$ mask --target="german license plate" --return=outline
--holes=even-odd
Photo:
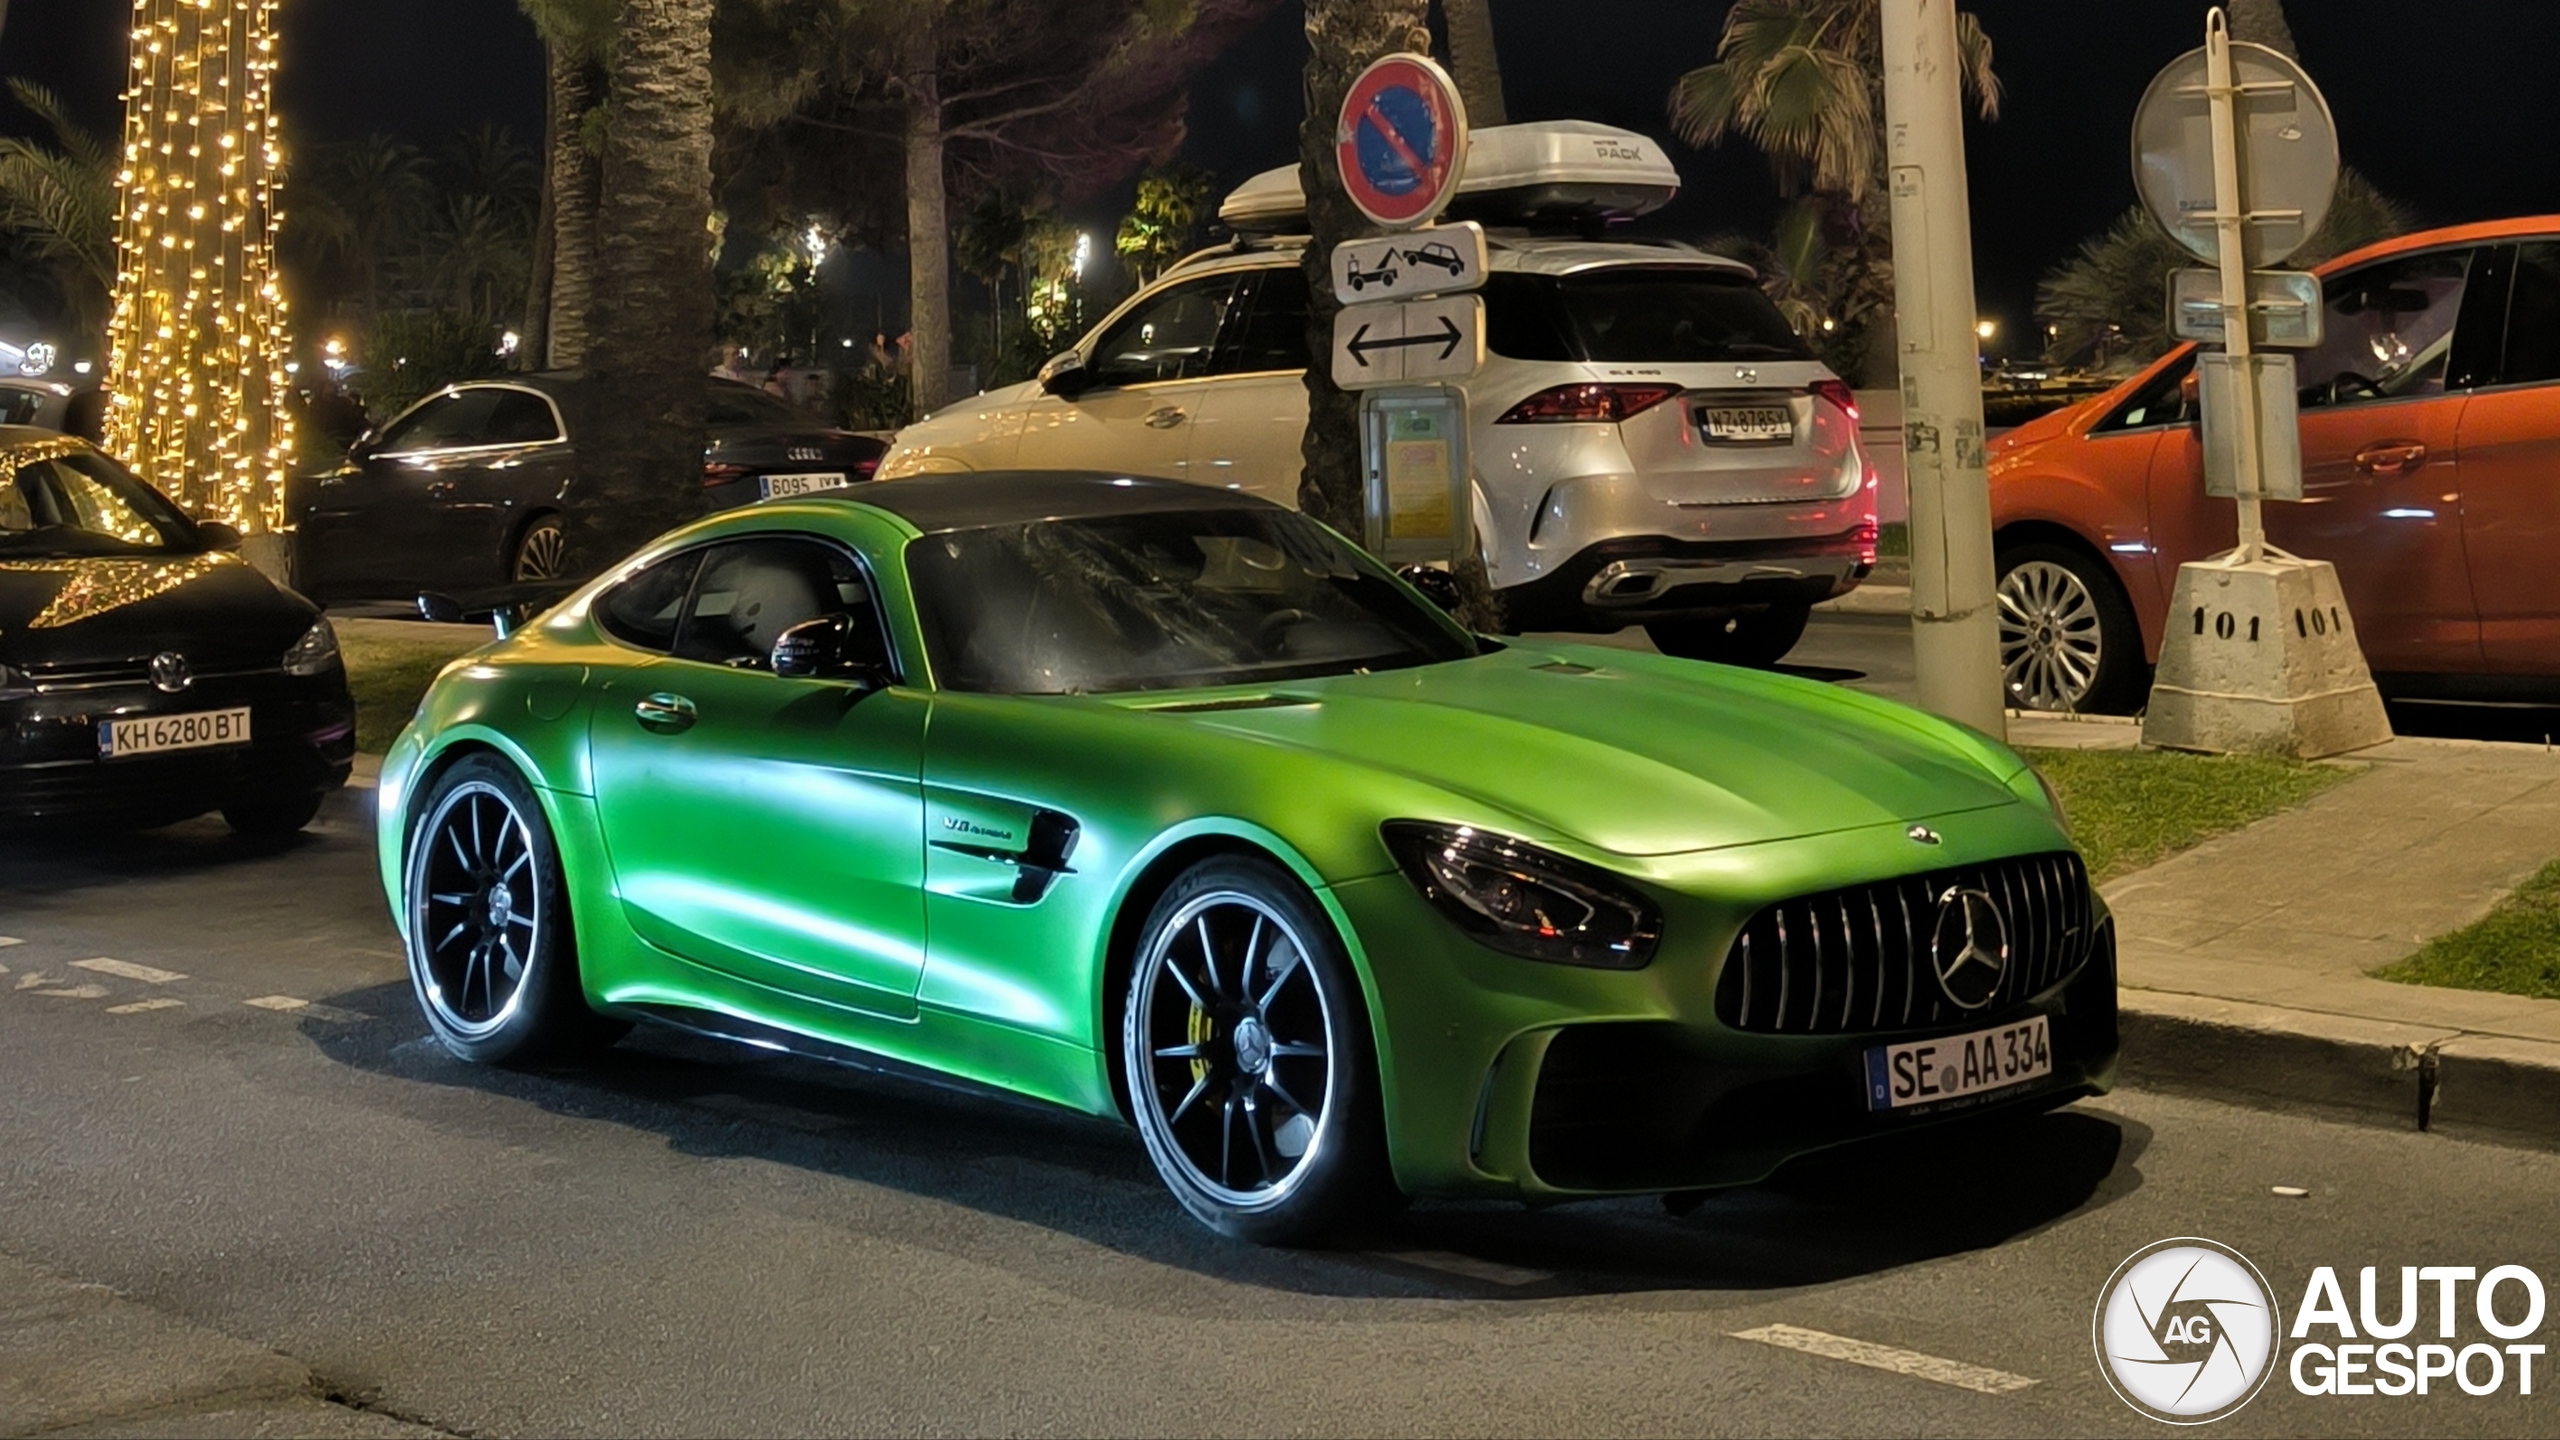
[[[1789,409],[1778,407],[1760,408],[1712,408],[1701,411],[1704,429],[1708,439],[1741,442],[1768,442],[1790,440],[1794,432],[1793,414]]]
[[[114,759],[138,755],[248,744],[251,738],[251,712],[248,706],[216,711],[104,721],[99,724],[99,758]]]
[[[768,499],[796,497],[845,487],[848,483],[846,474],[839,472],[802,474],[770,475],[763,478],[763,497]]]
[[[2037,1015],[2014,1024],[1965,1034],[1871,1048],[1866,1053],[1869,1108],[1874,1112],[1933,1105],[1977,1096],[2049,1076],[2053,1070],[2047,1017]]]

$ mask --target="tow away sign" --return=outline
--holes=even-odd
[[[1336,297],[1346,306],[1425,295],[1453,294],[1481,287],[1487,267],[1487,244],[1483,228],[1473,221],[1343,242],[1333,252],[1332,273]]]
[[[1338,313],[1334,326],[1331,372],[1337,387],[1352,390],[1469,376],[1481,366],[1484,352],[1482,299],[1468,294],[1435,299],[1349,306]]]

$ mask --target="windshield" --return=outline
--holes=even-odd
[[[201,549],[193,525],[157,493],[105,457],[74,442],[24,446],[0,452],[0,558],[40,558],[163,554]]]
[[[1810,360],[1814,357],[1773,304],[1748,277],[1696,267],[1614,267],[1564,277],[1556,286],[1563,317],[1580,359],[1587,361],[1671,364],[1750,360]]]
[[[1217,509],[1006,525],[924,536],[909,545],[906,562],[937,684],[949,690],[1012,694],[1102,693],[1247,683],[1408,667],[1473,656],[1478,646],[1462,629],[1399,585],[1373,560],[1309,519],[1279,510]]]
[[[742,385],[716,384],[709,389],[706,422],[713,427],[764,426],[810,428],[811,422],[806,416],[784,401],[766,393]]]

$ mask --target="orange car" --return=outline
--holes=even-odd
[[[2549,698],[2560,691],[2560,215],[2438,229],[2377,244],[2321,266],[2327,305],[2323,343],[2296,355],[2305,500],[2265,506],[2270,541],[2288,552],[2336,564],[2369,664],[2387,693],[2455,698]],[[2128,712],[2143,701],[2177,567],[2235,544],[2235,504],[2204,496],[2192,376],[2195,347],[2183,345],[2109,393],[2019,427],[1994,443],[1990,467],[2004,679],[2018,708]]]

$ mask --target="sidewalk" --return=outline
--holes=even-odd
[[[2366,973],[2474,920],[2560,852],[2560,754],[2524,745],[2401,738],[2336,762],[2365,766],[2365,773],[2296,808],[2103,886],[2118,926],[2126,1080],[2150,1087],[2307,1106],[2433,1130],[2560,1146],[2560,1001],[2378,981]],[[2139,732],[2129,721],[2013,719],[2013,743],[2131,748]]]
[[[13,1259],[0,1256],[0,1435],[183,1437],[428,1437],[437,1432],[323,1399],[314,1376],[298,1361],[180,1320],[102,1288],[61,1280]]]

